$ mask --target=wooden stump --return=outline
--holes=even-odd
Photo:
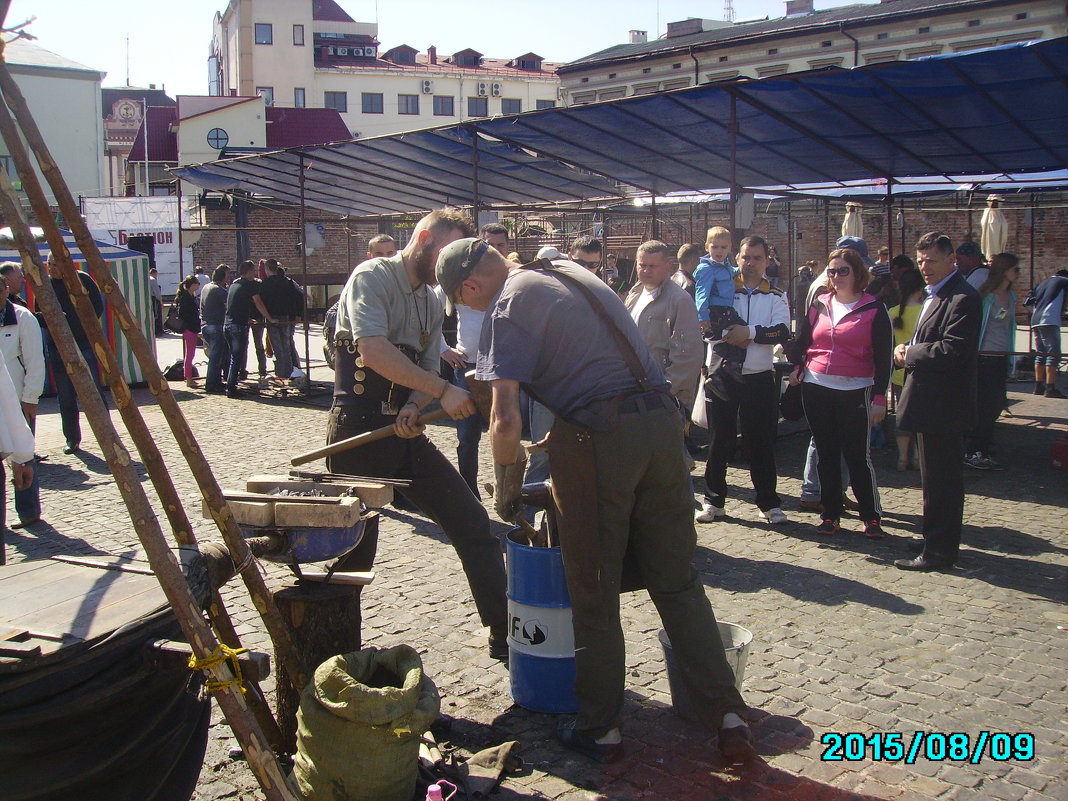
[[[291,629],[296,648],[302,653],[311,674],[324,661],[333,656],[359,650],[361,646],[360,586],[344,586],[305,581],[295,583],[276,589],[273,594],[280,613]],[[281,656],[276,654],[278,669],[276,685],[277,719],[287,753],[296,753],[297,712],[303,688],[294,688],[290,671]],[[370,570],[377,550],[378,520],[376,515],[367,520],[363,540],[345,560],[347,569]]]

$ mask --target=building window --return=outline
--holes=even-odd
[[[207,135],[207,142],[212,148],[221,150],[227,146],[229,138],[227,132],[223,129],[217,127],[210,130]]]
[[[541,67],[541,62],[533,59],[519,59],[518,64],[518,68],[522,70],[533,71],[538,71]]]
[[[454,97],[450,96],[434,96],[433,101],[433,112],[435,116],[455,116],[454,105]]]
[[[257,95],[262,96],[264,99],[267,106],[274,106],[274,92],[273,87],[257,87],[256,90]]]
[[[647,74],[651,72],[651,68],[643,68],[642,70],[642,74]]]
[[[977,27],[981,25],[981,20],[978,19],[968,20],[967,27]]]
[[[306,94],[304,88],[294,88],[294,108],[304,108],[306,105]]]
[[[672,64],[672,69],[681,69],[682,65],[681,63],[676,63]]]
[[[484,97],[468,97],[468,117],[483,117],[488,116],[488,99]]]
[[[548,100],[538,99],[536,102],[536,109],[540,110],[545,109],[550,109],[556,107],[556,103],[552,100]]]
[[[928,26],[923,26],[918,28],[918,34],[925,34],[930,33],[930,27]]]
[[[767,52],[767,55],[774,55],[778,54],[778,48],[769,48]]]
[[[820,43],[820,46],[824,48],[832,47],[834,41],[830,40],[825,40]]]
[[[402,115],[419,115],[419,96],[411,94],[398,94],[398,113]]]
[[[364,92],[361,97],[361,103],[362,113],[369,114],[380,114],[384,113],[384,97],[382,93],[368,93]]]
[[[329,108],[334,109],[341,113],[347,113],[347,92],[332,92],[328,91],[324,93],[324,108]]]
[[[1028,18],[1028,12],[1020,12],[1015,15],[1014,20],[1024,20]]]
[[[729,57],[727,56],[721,56],[718,58],[718,62],[723,63],[728,61]]]
[[[609,73],[607,77],[609,78],[607,79],[612,79],[616,78],[617,74],[618,73]]]
[[[888,39],[888,33],[884,32],[876,34],[876,40],[884,40]]]
[[[471,53],[465,54],[456,54],[455,61],[458,66],[477,67],[481,65],[481,56]]]
[[[587,83],[589,79],[588,77],[582,77],[580,80],[581,83]]]
[[[305,46],[304,26],[303,24],[293,24],[293,45],[298,46]]]
[[[264,23],[255,23],[254,28],[254,34],[255,44],[260,45],[273,45],[273,29],[272,24]]]
[[[502,114],[508,115],[521,113],[522,109],[522,104],[520,99],[501,99]]]

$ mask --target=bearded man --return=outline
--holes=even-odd
[[[460,420],[477,412],[469,393],[438,375],[443,305],[430,286],[436,285],[435,266],[441,248],[476,231],[472,220],[457,209],[442,208],[420,219],[404,249],[395,256],[372,258],[356,266],[339,298],[336,331],[335,388],[328,429],[328,444],[391,424],[397,435],[328,457],[327,466],[332,473],[408,479],[410,484],[396,490],[440,526],[456,550],[466,574],[482,624],[489,628],[490,655],[499,659],[507,659],[507,622],[506,581],[500,542],[492,535],[487,512],[452,463],[430,442],[419,419],[421,409],[436,399],[453,419]]]

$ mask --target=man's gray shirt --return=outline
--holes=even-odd
[[[481,380],[509,379],[522,383],[557,415],[568,419],[579,409],[639,388],[606,322],[594,311],[586,297],[566,279],[535,269],[512,270],[484,319],[476,364],[476,377]],[[616,294],[587,270],[568,261],[559,261],[563,271],[588,286],[633,347],[654,387],[668,387],[661,370],[655,362],[630,315]]]

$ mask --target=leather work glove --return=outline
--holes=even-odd
[[[514,522],[521,507],[520,497],[526,468],[526,456],[520,456],[512,465],[503,465],[495,463],[494,468],[495,473],[494,498],[494,510],[501,520],[510,523]]]

